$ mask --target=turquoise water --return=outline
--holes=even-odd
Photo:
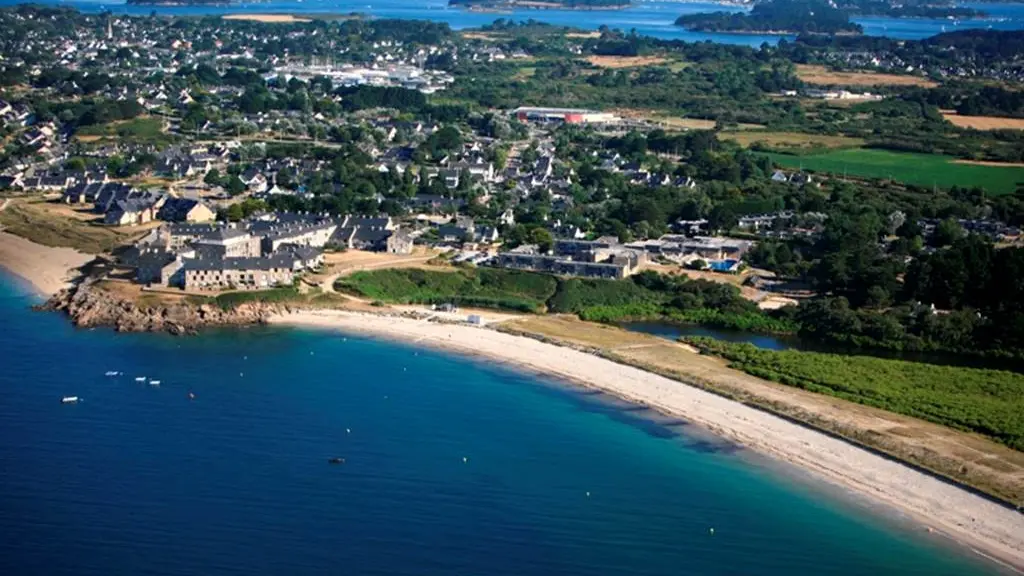
[[[0,439],[0,574],[95,575],[124,574],[548,574],[969,575],[995,573],[989,564],[924,532],[919,525],[870,510],[867,505],[791,470],[699,433],[681,422],[654,418],[634,408],[489,364],[394,344],[313,331],[257,329],[185,338],[75,330],[59,315],[27,311],[34,299],[0,274]],[[136,375],[161,379],[159,388],[135,382]],[[60,405],[63,395],[82,396],[79,405]],[[345,457],[344,465],[327,464],[330,457]],[[122,377],[104,377],[107,370],[124,371]]]
[[[518,20],[534,19],[553,24],[595,29],[603,25],[665,39],[714,42],[758,46],[764,43],[776,44],[781,36],[708,33],[689,31],[674,25],[675,18],[683,14],[723,10],[735,10],[739,8],[711,3],[636,0],[631,7],[623,10],[586,12],[563,10],[516,10],[509,13],[476,13],[448,7],[447,0],[276,0],[256,3],[241,3],[228,7],[188,7],[128,6],[122,1],[88,0],[41,0],[40,3],[72,6],[84,11],[109,10],[114,13],[147,15],[151,13],[188,15],[236,12],[339,13],[357,12],[383,18],[421,19],[446,22],[456,29],[486,25],[500,17]],[[975,28],[1024,29],[1024,4],[966,3],[991,14],[991,18],[961,21],[957,24],[946,20],[876,18],[856,18],[867,34],[906,39],[917,39],[956,29]],[[0,6],[17,4],[19,0],[0,0]]]
[[[698,325],[680,324],[661,322],[630,322],[619,325],[624,329],[656,336],[675,341],[684,336],[708,337],[728,342],[741,343],[748,343],[763,349],[776,350],[801,349],[799,341],[795,338],[786,338],[750,332],[703,327]]]

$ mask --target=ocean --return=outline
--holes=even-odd
[[[182,15],[200,15],[234,13],[360,13],[381,18],[422,19],[449,23],[455,29],[483,26],[499,18],[519,20],[533,19],[557,25],[596,29],[603,25],[659,38],[759,46],[764,43],[775,44],[784,36],[772,35],[712,33],[689,31],[673,24],[679,15],[710,11],[736,11],[742,8],[708,2],[687,2],[636,0],[628,9],[608,11],[535,10],[519,9],[503,13],[482,13],[447,7],[448,0],[272,0],[249,3],[243,2],[230,6],[199,6],[179,7],[157,6],[128,6],[123,1],[93,0],[36,0],[36,3],[67,6],[90,12],[107,11],[117,14],[147,15],[151,13]],[[978,8],[990,14],[988,18],[957,21],[929,19],[855,18],[864,28],[866,34],[903,39],[917,39],[948,31],[970,28],[1024,29],[1024,3],[965,3],[961,5]],[[0,6],[18,4],[20,0],[0,0]]]
[[[35,299],[9,275],[0,273],[0,535],[0,575],[366,574],[787,575],[795,574],[964,576],[999,573],[994,565],[890,511],[688,426],[591,393],[490,363],[402,345],[334,333],[277,328],[224,331],[191,338],[74,329],[61,315],[28,310]],[[79,405],[62,405],[65,395],[81,396]],[[134,381],[142,377],[161,380],[159,387]]]

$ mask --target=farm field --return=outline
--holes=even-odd
[[[667,62],[665,58],[658,56],[610,56],[594,55],[586,58],[587,61],[596,66],[603,68],[611,68],[615,69],[663,64]]]
[[[1010,166],[991,166],[960,163],[948,156],[900,152],[871,149],[844,149],[815,154],[793,155],[777,153],[766,153],[777,165],[822,173],[830,173],[840,176],[846,174],[852,177],[890,179],[905,183],[928,187],[979,186],[996,195],[1013,193],[1020,184],[1024,184],[1024,167]]]
[[[990,116],[961,116],[955,113],[949,113],[943,112],[943,118],[958,127],[963,128],[969,128],[979,130],[998,130],[1003,129],[1024,130],[1024,118],[1013,118]]]
[[[865,144],[862,139],[838,135],[810,134],[791,132],[734,131],[726,131],[719,135],[724,140],[733,140],[745,147],[760,143],[771,148],[787,148],[805,150],[817,148],[855,148]]]
[[[929,79],[915,76],[864,72],[846,72],[832,71],[823,66],[815,65],[796,65],[797,76],[806,83],[825,86],[831,85],[867,87],[874,86],[907,86],[936,87],[937,83]]]

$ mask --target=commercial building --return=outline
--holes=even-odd
[[[561,122],[573,124],[597,124],[618,122],[620,118],[613,114],[583,109],[559,108],[527,107],[519,107],[512,111],[513,115],[522,122],[532,121],[537,122]]]

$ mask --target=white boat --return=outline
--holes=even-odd
[[[61,403],[64,404],[73,404],[79,402],[79,397],[75,396],[66,396],[62,398]]]
[[[146,381],[146,377],[136,377],[135,380],[137,382],[144,382]]]
[[[112,376],[118,376],[122,374],[118,371],[107,371],[104,375],[109,377]]]
[[[161,383],[161,381],[159,380],[150,380],[149,385],[154,386],[159,386]]]

